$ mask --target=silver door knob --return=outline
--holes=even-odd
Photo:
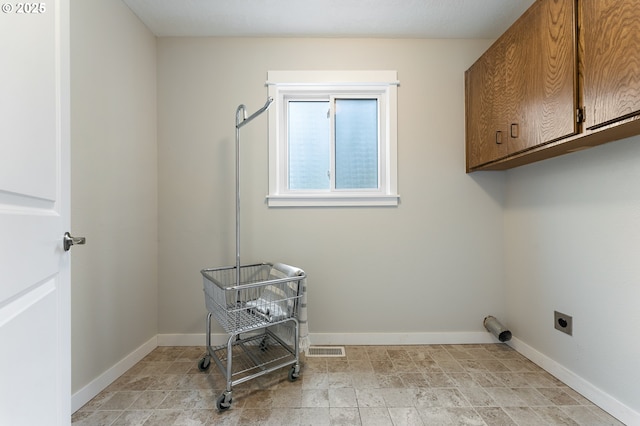
[[[69,232],[64,233],[63,242],[63,246],[65,251],[69,251],[72,245],[82,245],[86,244],[86,238],[84,237],[75,237],[71,236]]]

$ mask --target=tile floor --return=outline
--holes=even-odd
[[[300,378],[294,382],[288,382],[288,369],[283,369],[233,387],[233,404],[227,411],[217,412],[215,401],[225,387],[224,378],[214,364],[205,372],[200,372],[196,364],[204,352],[204,347],[159,347],[71,416],[73,425],[314,425],[534,425],[623,425],[620,422],[507,346],[489,345],[361,346],[346,346],[347,356],[342,358],[302,358],[303,368]]]

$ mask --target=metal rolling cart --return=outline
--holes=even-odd
[[[274,99],[270,98],[262,108],[247,118],[246,107],[240,104],[236,111],[236,265],[202,270],[205,304],[208,311],[206,322],[206,353],[198,363],[200,371],[208,370],[212,358],[226,379],[226,390],[216,399],[216,407],[221,411],[229,409],[232,402],[232,387],[284,367],[291,366],[288,375],[289,381],[295,381],[300,375],[299,354],[300,350],[298,317],[301,307],[301,299],[304,293],[306,275],[301,269],[281,263],[262,263],[241,266],[240,259],[239,132],[240,128],[268,109]],[[211,347],[211,320],[213,316],[228,335],[227,344],[215,347]]]
[[[220,411],[230,408],[232,400],[232,386],[239,384],[290,365],[288,376],[289,381],[295,381],[300,375],[298,330],[299,326],[297,316],[305,275],[301,269],[282,264],[263,264],[244,265],[240,269],[241,285],[235,285],[235,267],[227,267],[202,270],[206,306],[208,311],[206,326],[207,354],[198,362],[198,368],[203,371],[209,368],[212,358],[226,379],[226,390],[217,398],[216,405]],[[215,347],[211,347],[211,317],[213,317],[228,334],[227,344]]]

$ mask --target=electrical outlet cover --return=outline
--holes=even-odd
[[[555,329],[572,336],[573,324],[572,316],[567,315],[557,311],[554,311],[554,325]]]

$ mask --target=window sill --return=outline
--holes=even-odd
[[[398,206],[400,195],[325,195],[319,194],[317,195],[267,195],[267,202],[269,207],[324,207],[363,206]]]

